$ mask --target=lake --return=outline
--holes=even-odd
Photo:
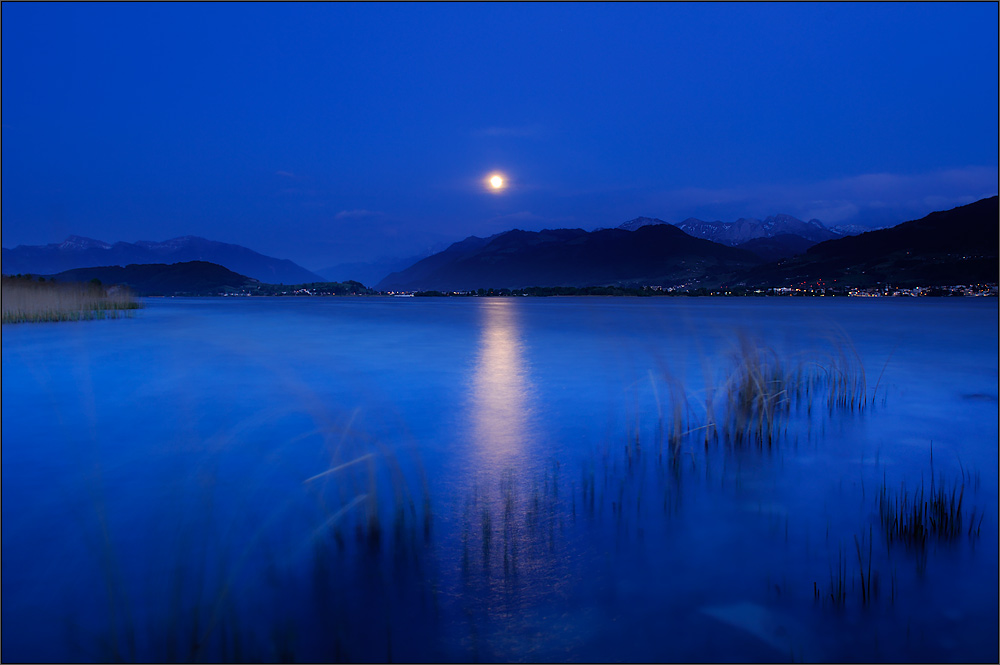
[[[904,299],[788,298],[150,298],[133,319],[4,326],[2,342],[2,657],[3,661],[217,660],[490,661],[996,661],[998,657],[998,306],[995,298]]]

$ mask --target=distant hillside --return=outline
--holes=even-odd
[[[587,286],[684,283],[709,278],[716,279],[761,261],[749,252],[692,237],[670,225],[644,225],[636,231],[606,229],[590,232],[579,229],[559,229],[536,232],[513,230],[487,238],[470,237],[399,272],[391,274],[379,283],[378,289],[417,291],[433,290],[446,291],[486,288],[518,288],[534,286]]]
[[[998,247],[1000,241],[1000,209],[997,196],[964,206],[932,213],[918,220],[906,222],[893,227],[820,243],[810,248],[803,254],[781,262],[752,268],[735,280],[732,285],[775,286],[823,281],[829,284],[868,286],[878,283],[890,283],[901,286],[994,283],[998,281]]]
[[[343,263],[320,269],[316,271],[326,279],[337,281],[354,280],[367,284],[375,284],[393,272],[402,270],[422,259],[427,257],[430,253],[425,253],[407,258],[383,258],[370,261],[363,261]]]
[[[784,258],[788,258],[803,253],[809,248],[815,245],[815,242],[794,234],[782,234],[771,237],[757,238],[741,243],[737,247],[752,252],[765,261],[774,261]]]
[[[12,249],[2,248],[2,269],[4,274],[51,274],[77,268],[139,264],[168,264],[192,261],[208,261],[263,282],[291,284],[320,281],[324,278],[288,260],[266,256],[239,245],[217,242],[194,236],[185,236],[161,242],[141,241],[134,243],[119,242],[112,244],[78,236],[70,236],[64,243],[33,246],[22,245]]]
[[[204,295],[235,291],[245,287],[257,285],[258,281],[229,270],[222,266],[202,261],[193,261],[173,264],[151,264],[79,268],[61,272],[51,276],[56,282],[89,282],[97,278],[104,286],[121,284],[128,285],[136,295],[144,296],[155,295]]]

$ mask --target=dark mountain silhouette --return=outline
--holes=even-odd
[[[128,285],[136,295],[210,295],[237,290],[244,287],[256,285],[258,281],[230,270],[222,266],[202,261],[193,261],[170,264],[146,264],[79,268],[61,272],[50,277],[59,282],[88,282],[97,278],[104,286],[116,285]]]
[[[921,219],[902,223],[893,227],[820,243],[797,256],[778,263],[758,266],[739,276],[732,284],[754,286],[785,286],[822,280],[827,284],[867,286],[885,282],[901,286],[994,283],[999,279],[998,246],[1000,242],[1000,207],[995,196],[946,211],[934,212]]]
[[[117,242],[112,245],[104,242],[78,236],[71,236],[63,243],[40,246],[18,246],[12,249],[2,248],[2,268],[4,274],[50,274],[77,268],[138,264],[167,264],[192,261],[209,261],[263,282],[291,284],[322,281],[322,277],[290,261],[266,256],[239,245],[217,242],[194,236],[185,236],[161,242],[141,241],[134,243]]]
[[[710,278],[714,280],[761,261],[753,253],[692,237],[671,225],[657,224],[643,226],[634,231],[607,229],[590,232],[579,229],[558,229],[535,232],[513,230],[487,238],[470,237],[399,272],[389,275],[377,287],[384,290],[434,290],[447,291],[486,288],[518,288],[534,286],[578,286],[691,283]]]

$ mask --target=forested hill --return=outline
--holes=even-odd
[[[104,285],[128,285],[136,295],[210,295],[235,291],[258,284],[257,280],[236,273],[222,266],[202,261],[191,261],[172,264],[137,264],[125,266],[109,266],[71,269],[49,277],[59,282],[88,282],[96,279]]]
[[[682,283],[709,278],[715,280],[762,261],[759,257],[748,251],[693,237],[670,224],[646,225],[635,230],[605,229],[589,232],[579,229],[559,229],[536,232],[513,230],[486,239],[471,237],[382,280],[377,287],[384,290],[474,290],[480,288],[518,288],[536,286],[576,286]]]

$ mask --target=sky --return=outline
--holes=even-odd
[[[240,245],[317,270],[343,262],[424,254],[471,235],[486,236],[509,229],[611,227],[638,216],[731,221],[782,213],[835,224],[891,225],[998,193],[998,4],[948,3],[327,4],[323,3],[2,4],[2,246],[59,242],[74,234],[109,241],[163,240],[188,234]],[[485,179],[496,172],[505,176],[504,188],[492,192]]]

